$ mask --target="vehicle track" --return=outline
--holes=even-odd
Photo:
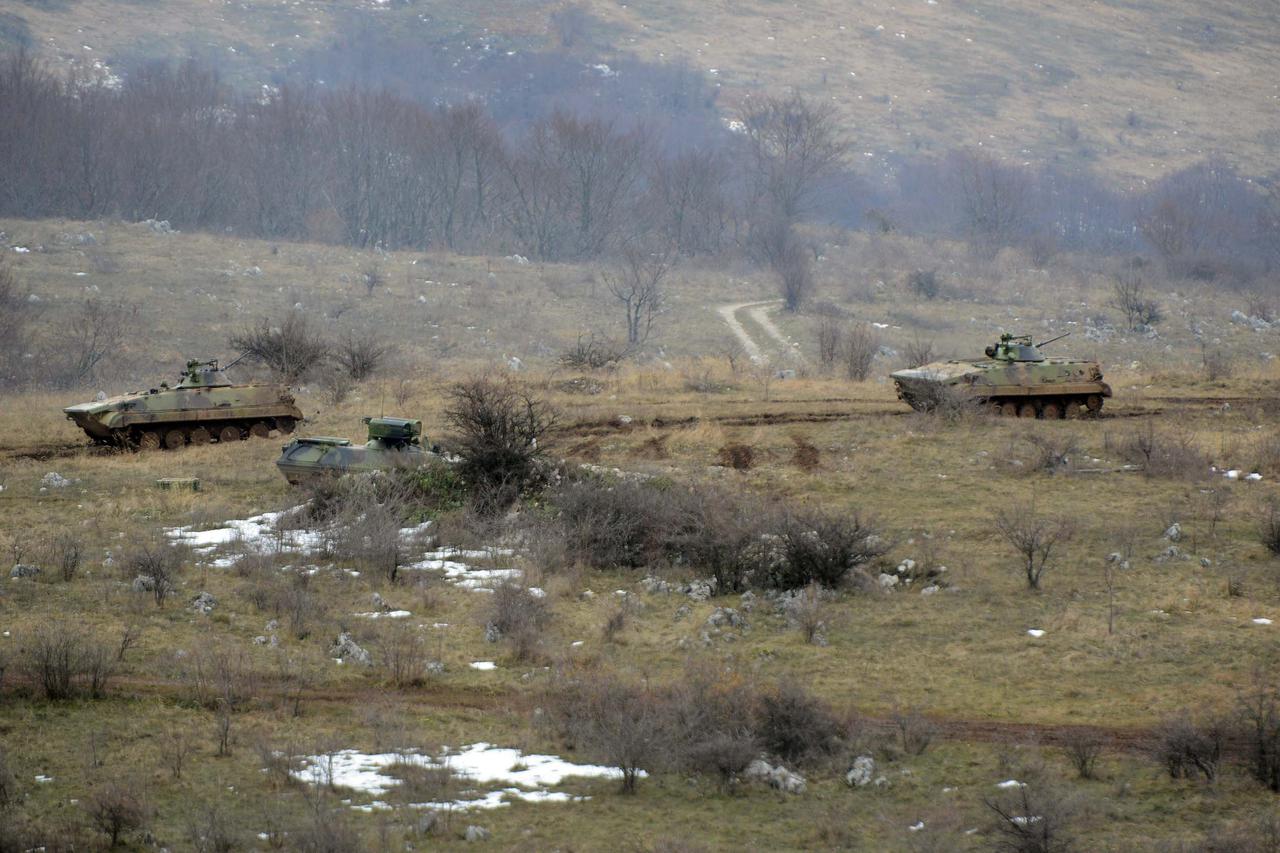
[[[532,713],[547,700],[538,690],[513,690],[433,685],[415,687],[373,686],[366,684],[300,688],[268,676],[257,680],[256,698],[291,704],[349,707],[354,703],[367,703],[375,696],[382,701],[402,702],[414,709],[425,707],[483,712]],[[924,715],[940,740],[970,743],[1010,743],[1060,747],[1084,733],[1102,738],[1115,750],[1133,753],[1149,752],[1156,740],[1155,729],[1136,726],[1108,726],[967,719],[942,715]],[[124,676],[111,679],[109,696],[145,697],[189,704],[196,697],[194,685],[182,681],[135,676]],[[864,731],[891,737],[899,732],[899,721],[892,717],[858,714],[858,722]],[[30,693],[33,683],[22,673],[13,679],[13,688]],[[1243,744],[1227,744],[1234,751],[1243,750]]]

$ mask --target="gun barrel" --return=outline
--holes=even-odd
[[[1035,345],[1037,348],[1042,347],[1066,337],[1070,335],[1072,332],[1067,332],[1045,341],[1043,341]]]

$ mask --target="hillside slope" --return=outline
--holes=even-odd
[[[686,60],[720,83],[728,107],[755,90],[790,87],[831,100],[846,116],[859,146],[869,155],[979,145],[1022,160],[1076,162],[1128,180],[1161,175],[1211,154],[1220,154],[1253,174],[1272,172],[1280,145],[1280,17],[1273,4],[1235,0],[1205,5],[1187,0],[1068,3],[919,0],[906,4],[884,0],[810,0],[800,3],[669,0],[641,5],[597,2],[586,3],[579,51],[626,52],[655,61]],[[192,56],[216,60],[240,83],[266,82],[355,27],[440,45],[442,39],[496,38],[516,49],[545,48],[552,41],[548,19],[562,4],[533,0],[470,4],[335,2],[246,3],[181,0],[160,4],[135,0],[71,0],[16,6],[0,18],[0,37],[25,42],[59,64],[100,61],[120,68],[152,56]]]

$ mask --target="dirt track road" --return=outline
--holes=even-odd
[[[758,363],[766,361],[765,348],[776,349],[788,358],[803,361],[803,357],[796,346],[782,333],[769,316],[769,310],[781,304],[781,300],[770,300],[729,304],[718,306],[716,310],[752,361]],[[740,313],[745,313],[765,334],[770,339],[766,342],[762,342],[752,337],[740,319]]]

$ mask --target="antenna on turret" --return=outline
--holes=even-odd
[[[1063,334],[1045,341],[1043,341],[1034,345],[1038,348],[1043,347],[1048,344],[1049,344],[1066,337],[1072,333],[1068,332]]]

